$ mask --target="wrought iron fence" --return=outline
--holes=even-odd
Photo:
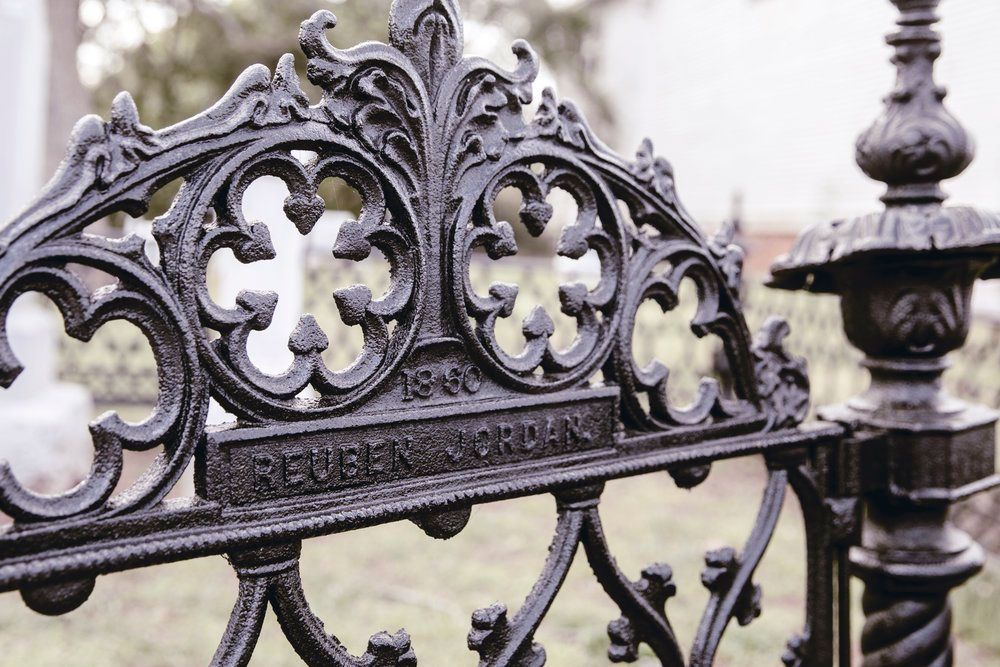
[[[749,324],[756,329],[771,315],[781,316],[791,324],[788,348],[809,361],[813,407],[838,403],[862,391],[867,380],[860,364],[862,355],[852,348],[843,333],[840,310],[836,298],[766,289],[760,282],[749,278],[743,288],[744,311]],[[93,393],[97,412],[120,406],[153,406],[157,399],[157,371],[146,338],[132,326],[111,327],[88,345],[63,336],[61,376],[64,380],[85,385]],[[306,258],[304,311],[313,314],[325,331],[337,331],[346,339],[324,352],[324,359],[331,368],[344,368],[352,362],[361,342],[356,330],[341,326],[336,304],[330,295],[339,287],[355,284],[371,285],[376,292],[387,287],[387,274],[374,275],[371,266],[331,261],[327,254],[315,253]],[[690,312],[682,312],[680,317],[666,319],[650,309],[638,313],[634,334],[637,359],[654,359],[666,340],[673,348],[672,361],[684,359],[686,363],[671,363],[676,378],[673,387],[685,387],[673,395],[678,400],[691,399],[691,390],[702,377],[717,374],[718,348],[712,341],[701,344],[689,334]],[[996,381],[1000,363],[1000,322],[982,317],[974,320],[967,344],[951,356],[954,367],[946,377],[946,389],[965,400],[1000,408],[1000,384]],[[476,269],[481,283],[508,282],[521,286],[516,322],[537,304],[554,313],[559,307],[557,296],[539,276],[556,275],[557,267],[547,258],[525,259],[504,266],[502,271],[488,263],[480,263]],[[992,552],[1000,555],[1000,489],[960,503],[955,507],[955,522]],[[505,342],[516,347],[516,330],[507,329]],[[582,277],[562,274],[561,281]]]
[[[772,268],[773,287],[839,295],[847,340],[864,353],[871,387],[848,403],[821,409],[822,421],[807,424],[810,382],[805,362],[785,349],[788,322],[768,317],[752,337],[740,293],[743,254],[728,230],[708,239],[679,203],[671,166],[645,141],[631,160],[616,155],[595,136],[576,107],[546,91],[532,120],[524,116],[539,62],[527,43],[514,43],[515,71],[463,56],[462,19],[453,0],[396,0],[389,21],[390,42],[338,50],[326,37],[336,17],[321,10],[301,25],[300,43],[323,99],[311,105],[286,54],[274,71],[250,67],[217,106],[161,132],[143,126],[130,96],[117,97],[108,122],[88,116],[76,128],[64,164],[38,200],[0,231],[0,313],[26,292],[42,292],[58,306],[71,336],[88,341],[109,322],[123,320],[141,330],[156,358],[156,410],[140,424],[106,413],[91,425],[95,458],[88,478],[60,495],[43,495],[24,486],[6,463],[0,463],[0,508],[15,524],[0,530],[0,591],[18,590],[30,609],[55,616],[85,604],[99,575],[223,553],[239,578],[239,591],[212,664],[246,665],[271,606],[289,642],[306,663],[355,667],[411,667],[417,660],[407,632],[373,634],[363,655],[352,654],[312,612],[299,575],[303,539],[408,519],[433,538],[450,539],[465,528],[475,504],[548,493],[555,499],[557,527],[536,584],[515,614],[499,602],[473,611],[467,641],[483,666],[540,666],[546,650],[534,639],[579,550],[620,614],[608,624],[609,659],[634,662],[643,643],[667,666],[709,666],[732,621],[749,625],[761,612],[761,589],[753,582],[790,489],[801,505],[807,565],[804,623],[781,658],[787,666],[850,664],[850,576],[864,579],[862,649],[869,666],[948,665],[953,661],[948,594],[983,568],[983,550],[948,522],[951,505],[1000,483],[995,471],[995,411],[941,395],[945,356],[967,343],[970,293],[976,279],[1000,277],[1000,214],[945,206],[939,182],[962,171],[972,158],[966,134],[945,109],[931,67],[940,52],[935,0],[897,0],[899,30],[890,37],[900,78],[885,113],[859,143],[858,163],[886,185],[885,211],[810,229]],[[619,567],[605,536],[600,507],[605,481],[664,471],[683,489],[701,485],[718,461],[760,456],[768,467],[763,497],[743,549],[711,549],[700,578],[709,596],[690,650],[681,649],[666,608],[678,585],[668,564],[654,562],[633,579]],[[272,259],[276,253],[267,226],[244,219],[242,195],[261,176],[277,176],[289,187],[284,213],[304,236],[325,212],[318,183],[339,176],[362,195],[361,215],[341,227],[332,251],[341,261],[364,262],[377,248],[392,267],[387,285],[371,274],[311,273],[316,289],[286,344],[293,358],[285,373],[262,372],[248,353],[249,336],[271,326],[278,297],[273,291],[242,291],[231,306],[216,303],[206,284],[209,259],[225,247],[246,264]],[[520,251],[512,225],[496,216],[495,201],[505,187],[521,191],[518,224],[535,237],[554,225],[550,193],[563,189],[578,205],[558,239],[556,254],[571,261],[596,256],[600,272],[548,281],[553,294],[530,293],[545,266],[521,264],[482,274],[485,262],[503,262]],[[857,361],[831,341],[840,328],[831,298],[774,302],[752,287],[745,303],[790,313],[820,392],[836,392]],[[141,213],[154,193],[179,177],[186,182],[154,229],[162,262],[149,262],[141,240],[82,233],[111,212]],[[337,327],[323,293],[332,287],[338,318],[354,331],[359,351],[353,365],[324,330]],[[161,451],[129,488],[119,492],[125,451]],[[120,386],[143,345],[125,338],[114,343],[113,384]],[[23,369],[0,329],[0,383],[12,384]],[[116,277],[118,285],[94,290],[76,271],[80,265]],[[210,396],[240,419],[223,427],[207,423]],[[700,376],[721,367],[713,346],[690,347],[711,334],[724,349],[724,382]],[[165,500],[192,464],[196,489],[189,499]],[[993,330],[968,365],[995,361]],[[78,377],[93,381],[82,362],[69,363]],[[995,379],[978,391],[995,400]]]

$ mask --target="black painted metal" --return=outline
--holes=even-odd
[[[336,18],[322,10],[301,25],[309,79],[324,91],[316,106],[301,91],[290,54],[283,57],[273,75],[261,65],[248,69],[219,103],[201,115],[159,132],[143,126],[127,93],[116,98],[109,122],[90,116],[77,124],[66,160],[39,200],[0,232],[0,313],[27,291],[44,292],[61,308],[70,335],[85,341],[108,320],[125,319],[145,332],[158,362],[159,404],[149,420],[134,426],[109,413],[93,424],[95,466],[82,485],[59,496],[39,496],[20,485],[6,464],[0,465],[0,506],[16,523],[0,534],[0,590],[19,590],[29,607],[45,614],[62,614],[84,603],[100,574],[214,554],[227,554],[240,580],[239,595],[213,665],[247,664],[269,605],[293,647],[308,664],[409,665],[417,661],[407,633],[373,635],[363,656],[352,655],[311,612],[299,578],[301,539],[408,518],[435,539],[461,532],[475,504],[531,494],[553,493],[559,518],[550,553],[534,589],[516,615],[500,604],[474,612],[468,643],[483,665],[541,665],[546,653],[533,639],[580,545],[621,617],[609,623],[610,660],[633,661],[642,642],[667,666],[686,663],[664,607],[677,588],[667,564],[651,565],[634,581],[618,568],[604,536],[598,507],[605,480],[665,470],[684,488],[700,484],[720,459],[763,454],[770,472],[759,514],[744,549],[709,552],[702,581],[711,594],[688,664],[710,665],[728,623],[748,624],[762,611],[753,575],[771,538],[789,485],[804,508],[808,566],[806,622],[781,659],[788,665],[825,665],[850,659],[847,608],[846,551],[857,542],[861,494],[869,490],[860,459],[896,446],[894,424],[868,422],[848,440],[845,427],[827,423],[800,426],[809,406],[805,363],[783,351],[788,325],[773,318],[752,341],[738,299],[743,252],[724,235],[707,240],[677,200],[671,167],[645,141],[632,162],[617,157],[593,135],[576,107],[545,90],[533,121],[523,119],[538,61],[524,41],[512,45],[518,64],[512,73],[462,55],[462,22],[452,0],[396,0],[390,15],[390,45],[371,43],[341,51],[326,40]],[[280,177],[290,188],[284,212],[307,235],[325,208],[316,188],[325,177],[341,177],[360,192],[365,204],[358,220],[343,225],[332,254],[361,262],[376,248],[391,262],[391,287],[379,298],[361,284],[333,293],[344,324],[362,329],[365,349],[350,369],[332,372],[320,356],[332,343],[310,315],[304,315],[288,341],[295,361],[278,377],[261,372],[247,355],[248,336],[269,326],[278,296],[245,290],[231,309],[213,302],[205,283],[209,258],[224,247],[248,264],[274,256],[266,225],[243,219],[241,198],[248,185],[265,174]],[[539,236],[554,216],[548,194],[563,189],[575,198],[579,216],[562,233],[557,252],[572,259],[594,251],[602,264],[599,284],[560,286],[561,312],[577,321],[577,340],[566,350],[552,345],[553,319],[540,307],[523,321],[524,351],[513,356],[496,341],[495,322],[511,316],[518,287],[497,282],[480,294],[469,279],[470,256],[479,249],[495,260],[518,253],[513,227],[493,216],[494,199],[508,186],[523,194],[519,225]],[[638,367],[631,350],[636,311],[648,300],[672,311],[684,278],[697,284],[699,305],[691,331],[721,338],[727,360],[729,392],[707,379],[692,406],[670,404],[665,366]],[[179,177],[185,184],[154,230],[162,261],[154,267],[137,238],[111,240],[82,232],[93,221],[117,210],[139,215],[156,189]],[[936,361],[883,366],[888,388],[930,397]],[[125,450],[164,450],[132,488],[114,495]],[[165,504],[162,500],[192,462],[196,471],[197,497]],[[91,293],[70,266],[94,267],[119,279],[117,286]],[[209,395],[240,419],[232,427],[205,427]],[[794,287],[803,271],[819,274],[824,262],[791,262],[774,276]],[[21,370],[0,331],[0,379],[9,386]],[[927,381],[893,383],[894,373],[916,373]],[[937,328],[929,324],[913,334],[928,344]],[[919,495],[926,480],[912,477],[906,491]],[[868,545],[874,567],[880,569],[879,544]],[[916,190],[894,182],[902,202]]]
[[[945,355],[963,346],[969,331],[971,291],[976,279],[1000,277],[1000,215],[979,209],[943,206],[946,196],[939,183],[962,172],[973,159],[971,138],[944,106],[945,91],[933,80],[933,66],[941,51],[941,38],[934,28],[939,0],[892,0],[900,11],[899,30],[888,37],[898,72],[897,86],[886,100],[886,111],[857,142],[857,162],[868,175],[887,184],[883,212],[806,230],[790,254],[779,259],[772,269],[774,286],[840,294],[845,329],[850,342],[863,352],[872,381],[868,391],[842,406],[821,409],[822,417],[849,425],[861,439],[853,456],[858,492],[864,494],[866,507],[862,544],[850,554],[854,571],[866,584],[863,602],[866,619],[860,643],[866,666],[950,665],[954,661],[948,593],[978,572],[985,562],[982,548],[947,520],[952,503],[1000,483],[995,471],[996,411],[952,399],[941,390],[940,378],[948,365]]]

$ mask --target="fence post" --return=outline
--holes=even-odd
[[[866,514],[861,545],[851,551],[852,571],[866,583],[863,603],[866,619],[861,642],[865,666],[952,665],[950,592],[978,572],[985,562],[982,549],[949,521],[949,509],[956,501],[995,485],[995,412],[948,397],[942,392],[940,378],[948,365],[947,354],[963,346],[969,330],[971,291],[977,278],[1000,278],[1000,217],[974,208],[945,207],[940,181],[959,175],[973,159],[973,142],[944,105],[945,90],[934,83],[933,66],[941,51],[941,38],[934,28],[939,0],[892,0],[899,10],[898,31],[888,37],[898,75],[896,87],[885,100],[885,111],[857,142],[857,162],[867,175],[887,185],[883,212],[806,229],[790,253],[778,259],[772,268],[772,287],[839,293],[845,330],[851,343],[867,355],[863,363],[872,377],[869,390],[844,405],[821,409],[820,416],[872,434],[857,452],[858,482],[865,495]]]

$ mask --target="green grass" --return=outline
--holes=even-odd
[[[406,522],[306,542],[301,562],[306,592],[315,612],[352,651],[361,654],[371,633],[406,627],[422,665],[476,664],[476,656],[464,647],[471,611],[497,600],[506,603],[514,614],[541,568],[555,522],[554,501],[546,496],[476,507],[467,530],[448,542],[434,541]],[[236,592],[236,579],[225,560],[217,557],[102,577],[89,603],[62,618],[43,618],[25,608],[16,594],[0,596],[0,623],[4,639],[0,663],[5,666],[141,665],[151,667],[207,664],[224,629]],[[678,490],[664,473],[609,483],[602,508],[610,542],[621,567],[634,579],[645,565],[662,560],[673,567],[679,592],[668,604],[669,615],[684,644],[689,645],[708,596],[698,580],[705,550],[726,545],[740,546],[750,529],[765,477],[759,460],[717,464],[708,482],[692,492]],[[732,624],[722,644],[717,665],[776,665],[786,639],[801,626],[805,558],[801,519],[795,499],[791,496],[757,579],[764,589],[764,615],[746,629]],[[538,634],[553,667],[581,667],[607,664],[605,624],[619,614],[593,578],[580,552],[566,583]],[[1000,566],[992,562],[986,573],[955,595],[959,665],[995,665],[1000,661],[1000,641],[993,621],[1000,616]],[[300,664],[270,614],[252,664],[266,666]],[[647,651],[639,664],[657,664]]]

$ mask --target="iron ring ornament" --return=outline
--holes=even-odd
[[[233,413],[251,419],[267,414],[284,414],[291,418],[328,413],[380,384],[378,376],[392,371],[413,340],[421,290],[416,289],[421,259],[415,229],[415,212],[375,174],[374,169],[354,156],[321,153],[307,165],[291,154],[291,147],[280,147],[261,153],[258,147],[229,158],[227,171],[208,171],[205,186],[194,180],[180,194],[169,214],[158,222],[156,233],[161,246],[177,250],[167,261],[176,263],[185,309],[191,319],[221,334],[215,341],[201,340],[201,351],[220,402]],[[342,224],[331,254],[342,259],[364,261],[376,247],[389,261],[392,280],[388,291],[379,298],[365,285],[357,285],[337,290],[333,296],[344,324],[361,328],[365,345],[353,365],[342,371],[331,371],[320,356],[331,343],[311,314],[302,316],[287,342],[294,358],[291,366],[279,376],[267,375],[255,367],[247,351],[249,335],[269,327],[279,297],[275,292],[243,291],[237,295],[235,308],[227,309],[215,303],[209,293],[206,278],[209,261],[220,248],[230,248],[238,260],[247,264],[275,257],[266,224],[244,220],[241,200],[246,189],[261,175],[282,178],[290,192],[284,203],[284,212],[303,235],[310,232],[325,209],[325,202],[316,194],[320,181],[338,176],[359,192],[364,202],[359,219]],[[296,398],[306,387],[312,387],[320,399],[312,403]],[[186,230],[184,220],[208,219],[200,229]],[[401,325],[390,334],[389,325],[396,320]]]
[[[691,664],[710,664],[729,620],[748,622],[759,612],[759,592],[750,579],[774,530],[786,482],[800,479],[808,457],[842,437],[839,426],[799,429],[809,404],[805,363],[783,350],[788,325],[775,319],[752,341],[738,300],[742,255],[728,230],[709,240],[679,203],[672,167],[644,141],[633,160],[621,159],[595,137],[577,107],[545,90],[533,119],[524,118],[540,63],[528,44],[515,41],[513,70],[463,55],[462,21],[453,0],[396,0],[389,21],[390,43],[336,49],[325,36],[337,20],[326,10],[303,22],[299,36],[309,79],[323,95],[311,105],[286,54],[272,73],[259,64],[245,71],[216,105],[194,118],[156,132],[143,125],[128,94],[116,97],[108,122],[91,115],[77,124],[62,167],[37,201],[0,231],[0,383],[13,384],[21,368],[7,341],[7,314],[19,295],[40,291],[62,311],[68,335],[86,341],[109,320],[126,320],[147,336],[158,365],[160,402],[146,421],[130,425],[111,412],[92,423],[95,461],[89,478],[63,495],[40,496],[23,487],[6,464],[0,465],[0,507],[16,524],[0,533],[0,591],[19,590],[31,608],[47,613],[65,613],[86,601],[99,574],[210,554],[228,554],[240,578],[239,597],[213,665],[247,664],[269,603],[293,646],[309,664],[412,665],[416,657],[405,632],[375,634],[363,656],[352,655],[309,610],[298,573],[299,543],[310,537],[408,518],[435,539],[462,531],[477,503],[540,493],[556,495],[559,518],[549,559],[524,608],[510,619],[502,605],[476,611],[468,643],[485,664],[542,664],[545,650],[532,640],[579,546],[622,615],[609,626],[612,660],[634,660],[643,642],[667,665],[684,661],[664,608],[677,586],[667,565],[652,565],[634,582],[616,566],[597,512],[604,480],[664,470],[696,486],[716,460],[764,453],[772,470],[756,527],[743,552],[710,553],[705,581],[712,595]],[[359,217],[342,225],[330,251],[336,258],[362,262],[376,249],[389,261],[389,288],[381,295],[359,284],[332,293],[344,324],[361,329],[364,347],[350,368],[331,371],[321,355],[337,344],[305,313],[287,341],[294,360],[282,374],[261,372],[248,355],[248,337],[270,326],[279,296],[267,291],[242,291],[230,308],[213,299],[207,284],[208,263],[223,249],[250,266],[276,255],[267,225],[245,217],[242,198],[253,182],[274,176],[288,186],[283,212],[302,235],[311,232],[326,209],[318,188],[325,179],[342,178],[363,200]],[[556,189],[573,196],[578,215],[563,231],[555,252],[571,260],[594,254],[601,269],[595,285],[573,282],[559,286],[560,311],[576,322],[576,339],[564,350],[552,344],[553,316],[538,308],[523,321],[524,349],[515,356],[499,346],[494,325],[513,314],[519,287],[495,282],[483,295],[472,286],[469,261],[480,248],[494,261],[518,253],[513,224],[538,237],[556,212],[547,200]],[[706,379],[693,406],[674,406],[667,401],[665,365],[639,368],[631,349],[637,310],[650,299],[669,312],[685,279],[695,282],[699,303],[691,334],[721,338],[734,382],[731,396]],[[88,226],[111,213],[144,214],[152,194],[177,178],[184,181],[169,211],[153,223],[160,263],[151,263],[139,238],[110,239],[86,233]],[[132,488],[118,494],[124,450],[163,450]],[[521,191],[519,221],[497,220],[493,202],[505,187]],[[183,501],[161,502],[193,462],[197,496]],[[93,292],[73,270],[80,265],[108,274],[118,283]],[[825,656],[824,632],[808,625],[797,651]],[[206,426],[210,396],[238,418],[232,425]],[[815,490],[798,494],[810,517],[826,498]],[[808,542],[812,559],[830,550],[823,532]],[[813,620],[825,593],[811,590],[808,615]]]
[[[476,203],[471,224],[456,226],[454,267],[463,267],[461,277],[456,280],[455,310],[465,316],[458,319],[468,345],[513,387],[525,390],[556,390],[590,378],[606,354],[621,316],[625,254],[624,227],[618,217],[612,195],[586,167],[542,163],[544,171],[539,175],[531,166],[540,156],[520,159],[497,175]],[[511,316],[518,293],[518,285],[495,283],[490,286],[488,295],[480,295],[473,289],[469,268],[473,251],[481,246],[494,261],[518,252],[511,223],[495,219],[493,204],[501,190],[511,187],[521,191],[520,221],[532,236],[542,235],[554,212],[546,197],[556,187],[570,193],[578,206],[577,220],[563,229],[557,248],[558,255],[577,260],[593,250],[601,265],[599,282],[591,289],[579,281],[559,286],[561,312],[577,321],[577,337],[567,350],[556,350],[549,339],[556,330],[551,316],[539,305],[523,320],[524,350],[517,357],[507,354],[495,337],[496,319]]]

